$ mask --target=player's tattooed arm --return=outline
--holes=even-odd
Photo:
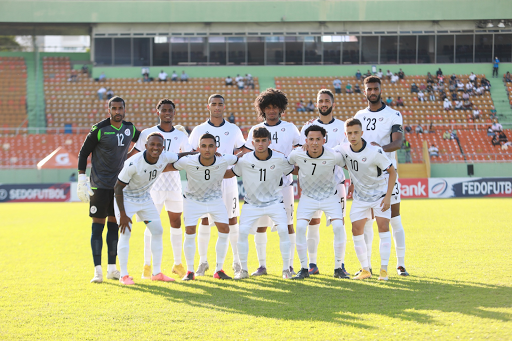
[[[119,228],[121,233],[125,233],[126,227],[131,232],[130,223],[132,223],[131,219],[126,214],[124,205],[124,201],[123,190],[125,186],[126,188],[126,184],[121,182],[118,180],[115,185],[114,187],[114,191],[116,202],[120,212]]]
[[[236,176],[236,174],[231,170],[233,169],[229,169],[227,170],[226,171],[224,177],[225,178],[231,178]]]
[[[387,172],[389,173],[389,177],[388,184],[387,192],[381,203],[382,211],[383,212],[390,208],[390,203],[391,197],[393,190],[396,181],[397,175],[396,171],[393,165],[390,165],[390,167],[388,167]]]

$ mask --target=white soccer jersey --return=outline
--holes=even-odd
[[[220,157],[215,156],[215,160],[213,164],[209,166],[204,166],[200,161],[200,155],[198,154],[182,157],[178,162],[174,163],[174,167],[179,170],[185,170],[187,177],[187,185],[184,191],[186,198],[201,202],[206,202],[222,199],[222,182],[226,171],[228,167],[236,163],[238,159],[235,155],[227,155]]]
[[[366,142],[363,138],[363,146],[360,151],[354,152],[351,147],[350,143],[346,143],[336,148],[336,151],[341,153],[350,175],[351,181],[354,185],[354,192],[353,196],[355,200],[367,202],[374,202],[386,195],[388,183],[388,176],[382,173],[389,168],[392,164],[391,160],[386,156],[384,151],[380,147],[374,146]]]
[[[283,154],[269,150],[269,157],[265,160],[260,160],[256,157],[254,152],[245,154],[232,169],[235,175],[242,177],[245,193],[245,201],[251,205],[258,207],[266,207],[270,205],[282,202],[282,190],[283,175],[289,175],[295,167],[289,163]]]
[[[264,126],[271,134],[271,143],[269,148],[284,154],[287,157],[296,145],[300,144],[300,133],[294,124],[284,121],[280,121],[275,125],[271,126],[264,122],[253,126],[249,132],[245,147],[254,151],[254,147],[252,143],[253,130]],[[288,175],[283,178],[283,186],[287,186],[291,185],[293,181],[293,175]]]
[[[188,138],[186,134],[174,128],[170,132],[166,132],[158,125],[143,130],[134,148],[140,152],[145,150],[145,145],[147,137],[150,133],[157,132],[164,136],[164,151],[173,153],[188,152],[193,150],[188,142]],[[181,178],[179,172],[165,172],[160,175],[154,184],[152,190],[155,191],[181,191]]]
[[[118,176],[118,180],[128,185],[123,190],[125,200],[139,203],[151,200],[150,191],[153,184],[169,163],[172,163],[178,160],[178,155],[174,153],[163,152],[159,157],[158,161],[154,164],[150,164],[146,159],[146,151],[136,154],[125,161],[124,166]]]
[[[375,142],[382,146],[389,144],[391,142],[391,136],[393,132],[402,132],[403,118],[400,112],[384,104],[378,111],[370,111],[368,108],[358,111],[354,117],[362,122],[363,138],[364,139],[369,142]],[[397,167],[396,162],[396,152],[386,152],[386,156],[392,161],[395,168]]]
[[[288,158],[289,163],[299,166],[299,180],[302,194],[319,201],[334,195],[336,192],[336,187],[338,183],[335,174],[335,166],[341,167],[345,164],[341,155],[330,148],[324,146],[322,154],[316,158],[309,157],[309,153],[299,148],[291,152]]]
[[[192,148],[196,151],[199,147],[199,139],[204,134],[209,133],[216,137],[217,152],[223,155],[232,155],[235,148],[239,148],[243,146],[245,142],[242,132],[237,125],[230,123],[225,120],[223,122],[220,126],[214,126],[208,119],[207,121],[195,127],[189,137],[189,142]]]
[[[344,122],[340,120],[333,118],[330,122],[326,124],[318,119],[310,123],[311,122],[306,123],[301,130],[301,145],[304,145],[306,140],[305,131],[309,126],[313,125],[317,125],[324,128],[327,132],[325,146],[330,148],[334,148],[335,146],[339,145],[348,141],[345,134]],[[337,183],[341,183],[345,180],[345,176],[343,171],[340,167],[336,167],[335,174]]]

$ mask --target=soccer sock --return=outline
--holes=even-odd
[[[308,269],[308,241],[306,235],[306,231],[308,228],[308,222],[305,220],[299,219],[301,220],[297,220],[296,227],[296,247],[298,256],[301,264],[301,268]]]
[[[207,225],[199,224],[197,236],[197,241],[198,251],[200,258],[200,264],[207,262],[207,256],[208,246],[210,238],[210,234],[211,230],[209,225]]]
[[[374,219],[367,219],[367,220],[364,227],[364,238],[366,245],[368,261],[368,265],[371,269],[371,266],[372,245],[374,235],[373,224]]]
[[[282,231],[283,232],[277,232],[279,233],[280,241],[280,249],[282,257],[283,263],[283,270],[287,270],[289,269],[290,249],[290,239],[289,237],[287,228]]]
[[[388,232],[383,232],[379,233],[380,241],[380,246],[379,251],[380,249],[381,264],[381,268],[387,271],[387,268],[391,251],[391,234],[388,230]]]
[[[290,242],[290,249],[289,266],[292,267],[293,267],[294,257],[295,253],[296,241],[296,234],[294,233],[292,234],[288,234]]]
[[[117,270],[116,265],[117,264],[108,264],[107,271],[110,272]]]
[[[369,271],[367,254],[365,239],[364,241],[364,235],[359,235],[357,236],[353,236],[353,239],[355,251],[358,259],[363,269]]]
[[[261,267],[266,267],[266,253],[267,237],[267,233],[265,232],[256,232],[254,239],[258,259],[260,268]]]
[[[318,247],[320,240],[320,235],[319,230],[320,224],[315,224],[317,225],[309,225],[307,228],[307,247],[310,263],[316,264],[317,262],[317,253]]]
[[[153,275],[158,275],[161,271],[161,267],[163,252],[163,229],[160,219],[155,221],[151,221],[146,224],[147,229],[149,229],[151,236],[151,250],[153,262]]]
[[[182,263],[182,232],[181,228],[173,228],[171,225],[170,232],[170,237],[173,253],[174,260],[174,264],[178,265]]]
[[[335,261],[335,269],[341,268],[342,264],[344,261],[346,245],[346,233],[344,225],[342,220],[338,219],[332,221],[334,236],[334,241],[333,241]]]
[[[94,264],[96,266],[101,265],[101,257],[103,241],[102,240],[102,234],[104,227],[104,225],[97,223],[92,223],[91,246]]]
[[[224,233],[218,232],[218,237],[216,245],[216,268],[215,272],[222,270],[228,248],[228,241],[229,235],[228,233]]]
[[[144,265],[146,265],[150,266],[151,264],[151,234],[150,230],[146,227],[144,234]]]
[[[194,260],[196,248],[195,240],[196,234],[185,234],[185,239],[183,247],[184,252],[187,265],[187,271],[195,272],[194,271]]]
[[[233,263],[240,263],[240,259],[238,250],[238,246],[239,224],[235,224],[233,225],[229,225],[230,232],[229,233],[229,241],[230,239],[233,255]]]
[[[128,261],[129,247],[129,242],[131,234],[130,230],[125,228],[125,232],[120,234],[120,238],[119,238],[117,250],[118,250],[118,255],[120,266],[120,270],[121,278],[127,275],[128,275],[127,265]]]
[[[116,264],[117,250],[117,248],[119,232],[118,224],[114,222],[107,222],[107,234],[106,238],[108,250],[108,264]]]
[[[401,215],[396,217],[392,217],[390,221],[392,229],[394,242],[395,242],[395,246],[397,259],[397,267],[401,266],[405,267],[405,253],[406,249],[405,242],[405,233],[401,221]]]
[[[241,264],[243,270],[249,271],[248,270],[248,256],[249,248],[248,237],[248,233],[244,233],[240,232],[238,234],[238,240],[237,242],[238,246],[238,250],[239,260]]]

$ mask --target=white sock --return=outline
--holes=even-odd
[[[129,242],[131,234],[130,230],[125,228],[125,232],[120,234],[118,242],[118,247],[117,249],[119,262],[120,264],[120,272],[121,278],[127,275],[128,275],[127,265],[128,261],[129,247]]]
[[[233,255],[233,263],[240,263],[240,259],[238,250],[238,246],[239,224],[235,224],[233,225],[229,225],[230,232],[229,233],[229,241],[230,239]]]
[[[397,259],[397,267],[401,266],[405,267],[405,253],[406,249],[405,240],[405,233],[401,221],[401,215],[396,217],[392,217],[390,221],[392,229],[394,242],[395,242],[395,246]]]
[[[173,228],[171,225],[170,232],[170,237],[173,253],[174,260],[174,264],[178,265],[182,263],[182,232],[181,228]]]
[[[116,265],[117,264],[108,264],[108,266],[107,271],[110,272],[117,270]]]
[[[357,236],[353,236],[353,239],[355,251],[362,268],[365,270],[369,270],[368,263],[366,245],[364,238],[364,235],[359,235]]]
[[[208,225],[199,224],[197,236],[197,243],[198,251],[200,258],[200,264],[207,262],[207,256],[208,246],[210,238],[210,234],[211,230],[210,226]]]
[[[224,233],[218,232],[218,237],[216,245],[216,268],[215,272],[222,270],[228,248],[228,239],[229,235],[228,233]]]
[[[296,227],[296,247],[298,256],[301,264],[301,268],[308,269],[308,240],[306,236],[306,232],[308,229],[308,221],[300,219],[302,220],[297,220]]]
[[[391,234],[388,230],[388,232],[383,232],[379,233],[380,241],[380,248],[379,246],[381,261],[381,268],[385,270],[387,270],[387,268],[391,251]]]
[[[196,234],[185,234],[185,239],[183,247],[184,252],[187,265],[187,271],[189,271],[194,272],[194,261],[196,248],[195,237],[196,239]]]
[[[238,242],[237,240],[238,250],[239,260],[241,264],[243,270],[249,271],[248,270],[248,254],[249,250],[248,235],[247,233],[240,233],[242,232],[238,233]]]
[[[283,265],[283,270],[287,270],[289,269],[290,249],[290,240],[289,236],[288,231],[287,229],[284,229],[284,231],[280,233],[278,232],[279,233],[280,243],[280,249],[282,257]]]
[[[319,230],[320,224],[315,224],[317,225],[309,225],[307,228],[307,247],[309,258],[310,263],[318,264],[317,263],[317,255],[318,247],[320,240],[320,235]]]
[[[150,266],[151,264],[151,234],[150,230],[146,227],[144,234],[144,265],[146,265]]]
[[[333,241],[335,261],[335,269],[341,268],[341,267],[344,262],[345,253],[346,245],[346,233],[344,225],[342,220],[338,219],[332,220],[332,224],[334,235],[334,241]]]
[[[371,268],[371,264],[372,246],[373,238],[374,236],[373,223],[375,219],[367,219],[367,220],[364,227],[364,238],[366,245],[367,252],[368,264],[369,268]]]
[[[153,261],[153,270],[152,268],[153,275],[158,275],[161,271],[161,267],[163,252],[163,228],[160,219],[156,221],[152,221],[146,224],[147,228],[151,231],[151,250]]]
[[[102,267],[101,265],[97,265],[96,267],[95,265],[95,273],[102,274]]]
[[[265,232],[257,232],[254,238],[257,255],[260,267],[266,267],[266,253],[267,237],[267,233]]]
[[[293,234],[289,234],[290,246],[290,257],[289,266],[292,267],[293,267],[294,257],[295,253],[296,241],[296,235],[294,232]]]

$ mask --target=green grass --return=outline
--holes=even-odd
[[[132,235],[129,269],[137,284],[128,288],[115,281],[106,281],[102,284],[89,284],[93,269],[90,247],[90,220],[86,203],[0,204],[0,272],[0,340],[19,339],[115,339],[302,339],[306,340],[375,339],[512,339],[512,228],[512,199],[456,199],[450,200],[407,200],[402,203],[402,220],[406,231],[407,251],[406,265],[411,277],[401,279],[392,270],[389,282],[340,280],[332,278],[333,266],[332,229],[322,227],[318,264],[322,275],[299,282],[282,280],[277,234],[269,234],[268,257],[269,275],[237,282],[213,280],[211,269],[207,276],[192,282],[158,283],[140,279],[143,262],[143,224],[136,224]],[[165,223],[163,272],[171,275],[172,257],[167,221],[163,218]],[[354,273],[359,268],[353,247],[349,222],[347,222],[348,239],[346,263],[349,272]],[[379,268],[378,239],[376,234],[373,252],[373,268]],[[250,271],[257,267],[254,244],[250,238]],[[213,231],[209,251],[210,264],[214,263],[214,246],[217,234]],[[225,269],[231,275],[232,254],[229,249]],[[397,261],[392,250],[391,270]],[[296,256],[295,267],[300,266]],[[102,261],[106,263],[106,250]]]

